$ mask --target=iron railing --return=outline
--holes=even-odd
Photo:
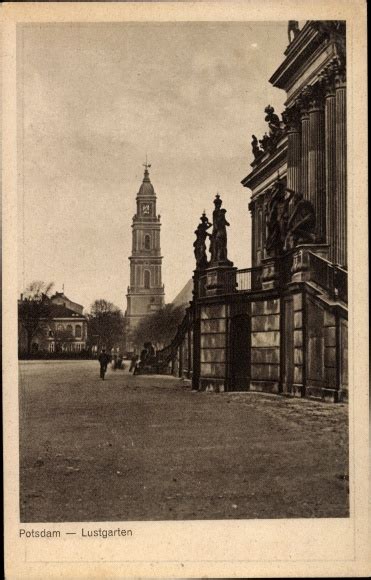
[[[171,343],[156,353],[156,361],[158,372],[165,372],[170,363],[173,361],[176,355],[177,348],[180,346],[189,330],[192,328],[193,320],[193,314],[192,309],[190,306],[186,311],[184,317],[182,321],[178,327],[176,334],[173,339]]]
[[[332,299],[339,299],[347,303],[348,301],[348,276],[346,270],[311,252],[309,252],[309,266],[311,273],[311,280],[327,291],[328,291]]]

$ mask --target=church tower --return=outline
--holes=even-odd
[[[160,216],[156,214],[156,195],[149,177],[149,165],[146,161],[143,181],[136,198],[136,213],[133,218],[132,229],[132,252],[129,258],[130,264],[130,284],[127,291],[127,308],[125,316],[127,323],[127,350],[131,351],[135,348],[130,338],[132,332],[141,320],[148,315],[157,311],[164,306],[164,289],[161,270],[162,260],[160,245],[160,231],[161,227]]]

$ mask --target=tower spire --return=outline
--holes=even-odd
[[[146,159],[145,163],[143,163],[144,168],[145,166],[144,177],[147,178],[149,177],[149,173],[148,169],[152,166],[150,165],[152,164],[148,163],[147,152],[146,155]]]
[[[148,170],[151,166],[146,155],[146,160],[143,164],[145,169],[143,181],[136,197],[136,213],[133,218],[132,229],[132,250],[130,259],[130,284],[128,288],[126,317],[127,325],[127,351],[133,351],[136,344],[132,343],[133,338],[132,333],[141,320],[162,308],[164,304],[164,289],[161,272],[162,266],[162,260],[160,242],[160,234],[161,226],[160,219],[156,212],[156,195],[148,174]]]

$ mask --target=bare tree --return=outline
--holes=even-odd
[[[32,341],[35,336],[45,331],[51,318],[51,306],[50,295],[55,283],[45,283],[41,281],[32,281],[26,289],[18,305],[18,310],[19,322],[26,332],[27,342],[27,353],[30,354],[31,350]]]

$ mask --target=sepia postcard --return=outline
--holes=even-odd
[[[3,378],[6,578],[131,578],[362,577],[371,574],[369,458],[367,171],[367,71],[366,4],[362,1],[224,1],[206,2],[88,2],[4,3],[0,9],[2,42]]]

